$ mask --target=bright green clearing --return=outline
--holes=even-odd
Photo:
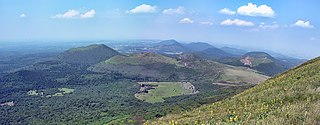
[[[141,84],[154,85],[159,85],[156,87],[153,88],[155,89],[148,90],[148,93],[137,93],[136,92],[135,97],[146,102],[152,103],[163,102],[165,101],[164,98],[183,95],[192,94],[196,92],[193,85],[191,83],[187,82],[139,82],[140,86]]]
[[[222,81],[230,83],[239,83],[244,82],[250,84],[258,84],[263,82],[270,77],[260,74],[259,74],[252,70],[244,68],[241,68],[229,66],[228,68],[224,68],[224,70],[216,81]]]

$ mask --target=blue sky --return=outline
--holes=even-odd
[[[320,18],[318,12],[320,12],[320,0],[209,0],[142,0],[138,1],[128,0],[9,0],[2,0],[0,3],[0,41],[44,41],[48,40],[53,41],[88,40],[119,39],[174,39],[184,41],[202,41],[211,43],[224,44],[260,49],[267,49],[291,55],[307,58],[312,58],[320,55]]]

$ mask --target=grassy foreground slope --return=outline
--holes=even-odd
[[[290,70],[284,73],[266,81],[265,83],[260,84],[233,97],[210,105],[206,105],[189,112],[184,113],[177,115],[169,115],[154,121],[144,123],[147,124],[223,124],[320,124],[320,57],[309,61],[296,68]]]

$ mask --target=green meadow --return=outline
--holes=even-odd
[[[191,83],[187,82],[139,82],[140,86],[142,84],[152,85],[156,85],[158,86],[153,88],[155,89],[148,90],[148,93],[139,93],[135,94],[135,97],[146,102],[152,103],[163,102],[165,101],[165,98],[176,96],[192,94],[194,90],[190,89],[189,88],[193,86]]]

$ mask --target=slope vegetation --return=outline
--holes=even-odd
[[[102,44],[94,44],[89,46],[83,47],[75,48],[68,50],[65,52],[59,55],[58,57],[61,61],[74,64],[94,64],[112,57],[116,55],[120,55],[118,52],[107,46]]]
[[[268,80],[264,83],[243,92],[233,97],[210,105],[206,105],[189,112],[178,115],[171,115],[164,117],[152,122],[147,122],[144,124],[219,124],[320,124],[320,56],[303,64],[280,75]]]
[[[257,73],[253,70],[231,66],[226,65],[215,62],[210,60],[206,60],[198,59],[193,56],[186,54],[179,55],[175,58],[173,58],[157,54],[151,53],[142,53],[140,54],[134,54],[127,56],[116,56],[90,67],[88,70],[102,73],[111,71],[119,73],[136,78],[148,79],[152,81],[188,81],[201,80],[199,79],[215,82],[240,83],[245,83],[256,84],[261,82],[267,79],[268,77]]]
[[[187,44],[184,46],[191,50],[195,52],[198,52],[203,51],[210,48],[215,48],[215,47],[207,43],[201,42],[195,42]]]
[[[243,64],[243,65],[251,67],[253,69],[257,70],[266,74],[272,76],[285,71],[289,69],[286,63],[276,59],[270,55],[264,52],[249,52],[242,56],[241,60],[240,60]]]
[[[0,78],[0,125],[14,124],[12,125],[26,124],[44,125],[49,124],[140,124],[146,120],[150,120],[164,116],[168,114],[175,114],[191,110],[204,104],[210,104],[241,92],[253,86],[252,84],[241,84],[242,82],[253,83],[255,82],[246,78],[261,77],[251,69],[232,67],[209,60],[200,59],[190,54],[186,54],[178,55],[174,58],[152,53],[133,54],[127,56],[121,55],[111,56],[118,53],[103,45],[91,45],[93,46],[83,47],[72,49],[60,55],[60,60],[51,60],[43,62],[39,62],[27,68],[11,73]],[[148,94],[144,97],[137,99],[134,95],[145,90],[140,89],[145,85],[139,85],[138,83],[144,82],[156,89],[147,90]],[[149,103],[151,98],[157,98],[155,103]],[[149,82],[157,82],[157,86],[150,85]],[[223,84],[213,84],[217,82],[223,82]],[[247,73],[252,73],[252,75],[242,75]]]

